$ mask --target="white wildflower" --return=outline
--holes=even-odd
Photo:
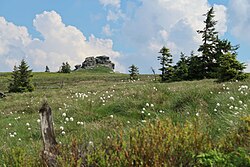
[[[231,100],[235,100],[234,97],[231,96],[229,99]]]

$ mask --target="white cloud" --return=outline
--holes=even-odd
[[[112,36],[113,30],[112,31],[109,24],[106,24],[106,25],[102,27],[102,33],[107,36]]]
[[[125,17],[125,13],[124,15],[121,9],[121,1],[119,0],[99,0],[99,1],[105,8],[106,6],[108,10],[107,17],[106,16],[107,20],[107,21],[111,21],[114,22],[120,19],[124,19]]]
[[[32,69],[43,71],[47,64],[51,70],[57,71],[62,62],[68,61],[72,66],[79,64],[88,56],[105,55],[109,56],[114,62],[120,55],[120,53],[113,50],[113,41],[109,39],[104,39],[96,38],[93,34],[87,39],[80,30],[73,26],[68,26],[63,23],[60,15],[54,11],[48,12],[45,11],[41,14],[37,15],[33,22],[33,24],[37,31],[41,33],[43,40],[39,39],[32,39],[25,27],[19,27],[11,23],[7,22],[4,18],[0,18],[0,58],[5,61],[0,61],[0,70],[5,70],[3,69],[11,70],[14,64],[19,62],[23,58],[25,57]]]
[[[211,6],[209,4],[207,0],[174,0],[176,1],[168,0],[142,0],[140,6],[136,9],[135,13],[132,18],[125,20],[124,26],[122,30],[123,38],[128,43],[139,52],[135,53],[141,57],[147,57],[149,63],[156,59],[157,53],[164,44],[169,47],[176,58],[180,53],[182,51],[189,54],[191,50],[196,50],[198,46],[201,42],[201,37],[196,31],[205,27],[203,22],[205,18],[203,14],[207,12]],[[227,31],[226,20],[226,7],[222,5],[216,5],[214,6],[216,18],[214,19],[219,21],[216,28],[219,33],[223,35]],[[138,64],[140,61],[138,58]]]
[[[250,73],[250,59],[247,64],[246,62],[246,66],[247,65],[245,70],[243,71]]]
[[[21,26],[17,26],[10,22],[7,22],[4,17],[0,17],[0,60],[1,58],[0,66],[0,70],[4,70],[10,66],[12,66],[11,70],[17,59],[25,58],[26,56],[25,52],[26,48],[32,41],[30,35],[29,35],[26,27]]]
[[[112,6],[118,8],[120,8],[120,2],[121,4],[120,0],[99,0],[99,1],[104,7],[108,6]]]
[[[231,30],[230,30],[233,35],[238,38],[244,40],[248,42],[250,42],[250,35],[249,31],[250,27],[250,14],[249,16],[250,10],[250,1],[248,0],[230,0],[229,5],[229,18]]]
[[[119,19],[125,19],[125,16],[120,9],[118,10],[114,10],[116,11],[110,10],[108,11],[107,20],[108,21],[113,21],[114,22],[118,20]]]
[[[225,6],[221,5],[216,5],[215,3],[214,7],[215,13],[215,20],[217,20],[218,21],[216,27],[215,26],[216,30],[217,31],[222,35],[226,32],[227,32],[227,8]]]

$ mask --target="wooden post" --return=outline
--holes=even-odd
[[[42,157],[45,162],[47,166],[57,166],[56,163],[57,148],[56,149],[57,144],[53,126],[52,112],[47,102],[44,102],[40,110],[39,111],[41,123],[41,130],[43,141],[44,149],[43,147]]]

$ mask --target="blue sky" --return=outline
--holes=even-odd
[[[191,0],[187,1],[179,0],[76,0],[1,0],[0,5],[0,71],[11,71],[14,65],[19,63],[21,59],[25,58],[34,71],[44,71],[47,64],[52,71],[57,71],[62,62],[68,61],[72,67],[84,61],[85,57],[101,55],[107,55],[115,62],[117,71],[126,72],[131,64],[137,65],[141,73],[151,73],[151,67],[158,69],[160,64],[157,60],[158,52],[162,46],[166,46],[170,48],[176,62],[179,57],[181,51],[189,55],[192,50],[196,51],[200,43],[200,37],[195,31],[202,28],[204,17],[201,16],[213,5],[216,11],[217,29],[220,34],[221,38],[227,38],[234,44],[240,44],[238,59],[246,64],[250,64],[250,58],[248,52],[250,45],[250,33],[247,32],[250,27],[250,1],[246,0]],[[250,72],[250,65],[246,70]]]

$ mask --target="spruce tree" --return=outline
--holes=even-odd
[[[194,54],[194,52],[192,51],[190,56],[187,61],[189,71],[188,69],[188,79],[191,80],[199,80],[204,78],[204,75],[202,69],[203,68],[202,57],[199,56]]]
[[[188,73],[189,69],[188,62],[188,58],[183,54],[185,53],[181,53],[180,59],[176,64],[174,67],[174,69],[173,80],[177,81],[188,80]]]
[[[214,63],[217,58],[214,56],[216,56],[215,51],[217,40],[218,33],[215,29],[215,24],[216,26],[217,21],[214,20],[215,15],[214,13],[214,9],[213,7],[203,16],[206,16],[206,20],[204,21],[205,25],[204,29],[202,30],[198,30],[197,32],[202,35],[202,40],[203,44],[199,47],[198,51],[202,53],[202,60],[201,58],[202,63],[202,67],[201,72],[204,78],[214,78],[215,76],[214,72],[216,71],[214,66],[215,64]]]
[[[9,80],[11,81],[8,87],[10,93],[11,92],[20,92],[20,88],[19,87],[20,83],[19,83],[20,81],[19,77],[20,79],[20,77],[18,69],[16,65],[15,65],[13,69],[13,71],[11,77],[13,79]]]
[[[131,80],[135,80],[138,79],[139,70],[138,67],[136,67],[133,63],[129,68],[130,78]]]
[[[246,68],[245,67],[244,63],[240,63],[236,58],[237,54],[233,54],[228,52],[229,53],[223,54],[222,54],[219,60],[219,68],[218,73],[219,71],[218,80],[219,82],[232,81],[238,80],[242,80],[246,78],[248,76],[242,71]]]
[[[48,66],[45,67],[45,72],[50,72],[50,70]]]
[[[31,77],[33,77],[32,72],[33,71],[28,69],[29,67],[25,61],[24,59],[23,59],[18,67],[18,69],[15,65],[14,68],[12,75],[12,79],[9,86],[9,92],[25,92],[29,91],[30,92],[34,90],[34,87],[32,83],[31,82]]]
[[[172,58],[172,56],[169,49],[164,46],[160,51],[159,53],[161,53],[161,56],[158,56],[158,60],[160,60],[160,63],[162,67],[159,69],[161,72],[161,76],[160,74],[161,80],[162,82],[169,81],[171,81],[173,76]]]

